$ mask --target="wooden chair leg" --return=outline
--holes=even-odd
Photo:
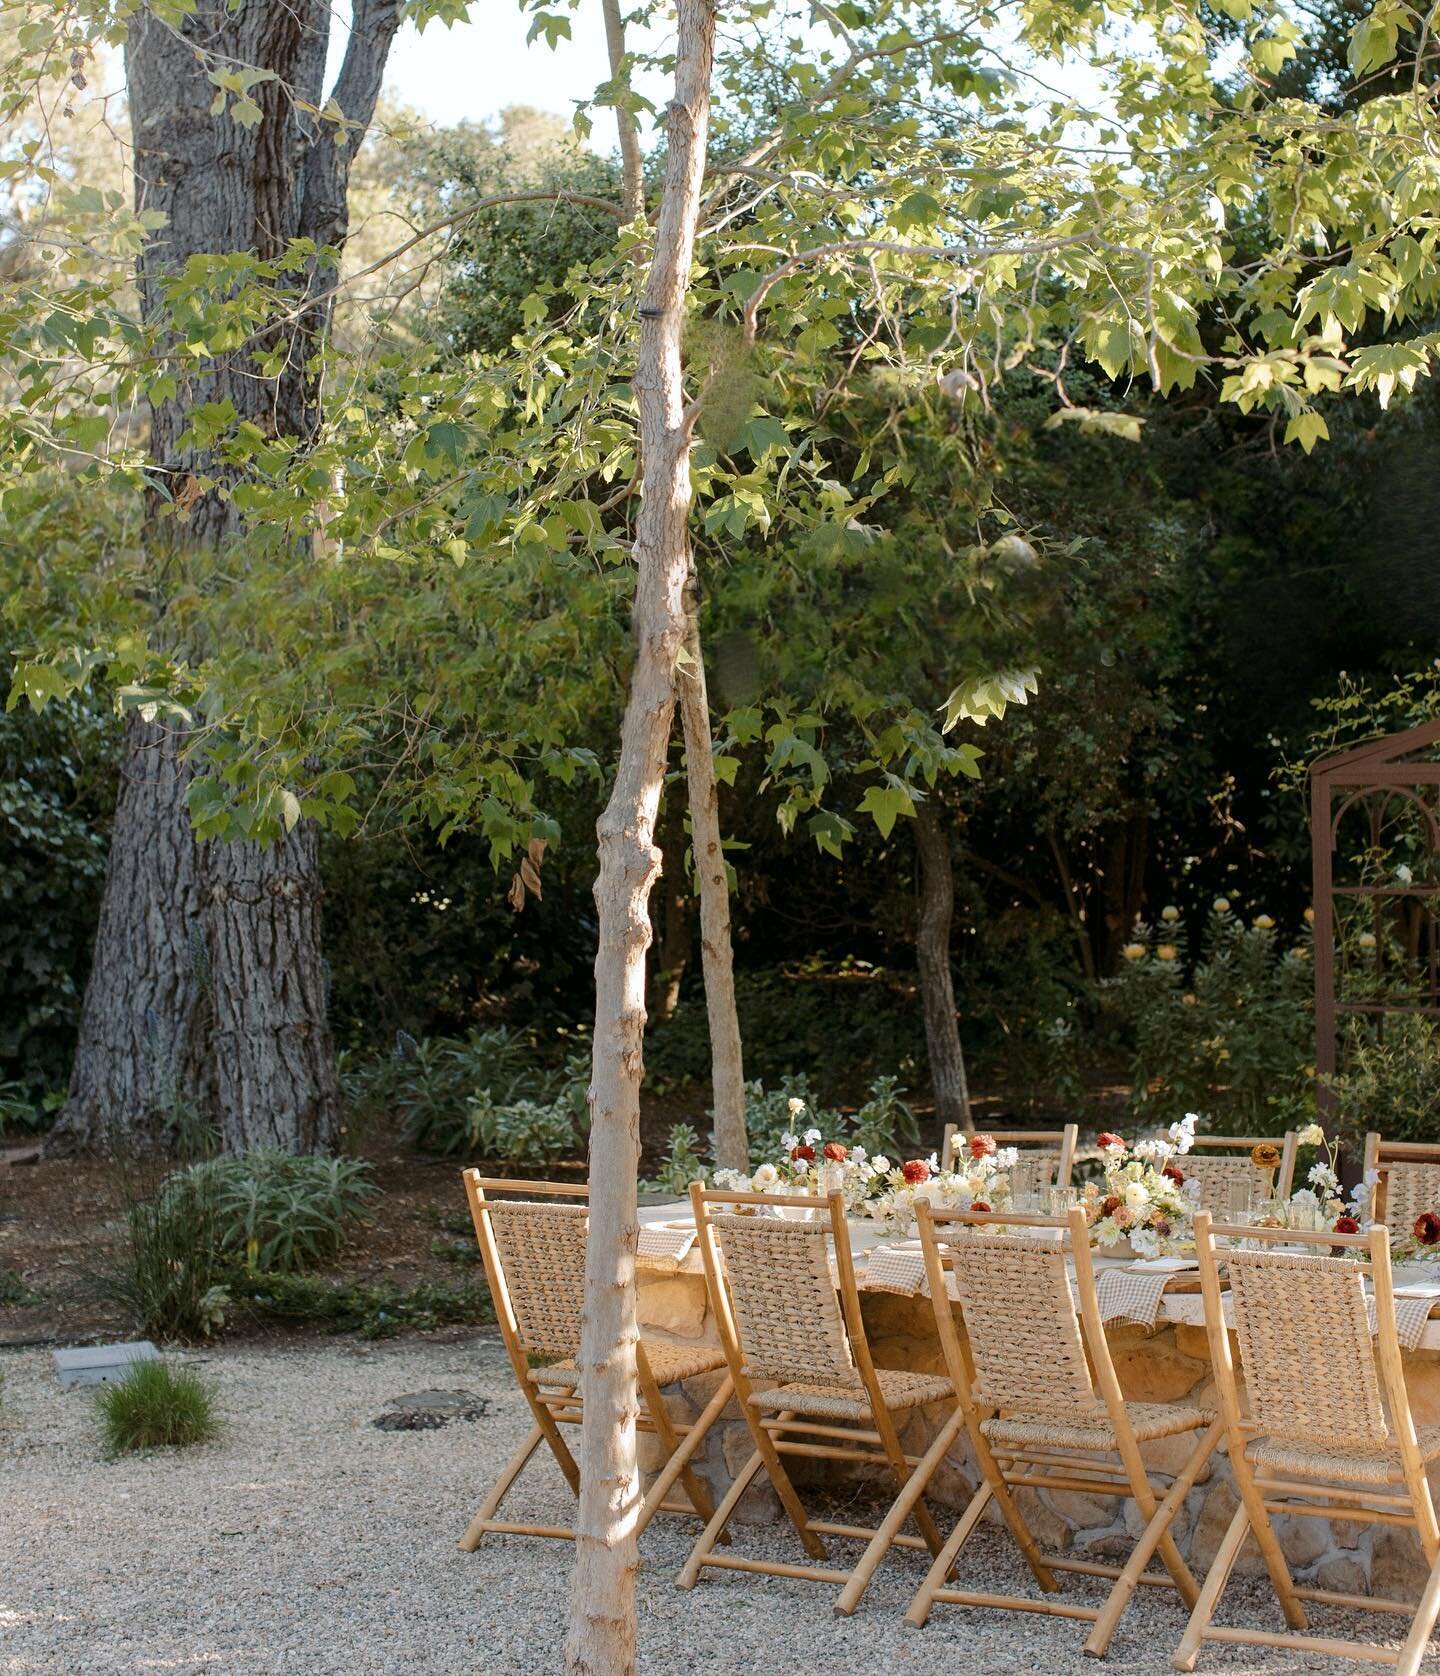
[[[1248,1511],[1243,1503],[1236,1510],[1205,1579],[1183,1636],[1172,1658],[1173,1669],[1186,1672],[1194,1671],[1204,1630],[1209,1624],[1250,1526]]]
[[[679,1447],[665,1464],[646,1498],[641,1511],[636,1534],[644,1530],[679,1477],[711,1430],[734,1393],[733,1379],[727,1372],[712,1399],[681,1441]],[[707,1519],[713,1516],[713,1501],[707,1494],[705,1510],[699,1516]]]
[[[993,1486],[987,1480],[977,1490],[913,1598],[905,1616],[906,1621],[916,1628],[924,1626],[933,1607],[935,1595],[945,1584],[964,1544],[973,1532],[994,1494]]]
[[[776,1440],[783,1436],[783,1426],[795,1418],[794,1412],[786,1411],[776,1416],[780,1426],[772,1432],[761,1425],[748,1404],[742,1401],[742,1407],[755,1445],[778,1496],[808,1555],[813,1558],[824,1559],[828,1557],[823,1540],[811,1527],[804,1508],[775,1446]]]
[[[531,1402],[532,1413],[573,1493],[578,1497],[580,1493],[580,1480],[579,1469],[561,1433],[557,1422],[542,1400],[537,1398]]]
[[[1122,1463],[1131,1487],[1131,1494],[1148,1526],[1155,1522],[1157,1514],[1156,1497],[1133,1434],[1127,1431],[1118,1438]],[[1158,1527],[1155,1546],[1161,1560],[1174,1582],[1186,1607],[1193,1609],[1199,1595],[1199,1586],[1178,1548],[1166,1521]]]
[[[1213,1453],[1225,1429],[1224,1420],[1215,1420],[1200,1439],[1180,1474],[1173,1481],[1169,1491],[1152,1516],[1103,1606],[1083,1649],[1086,1655],[1104,1657],[1119,1621],[1162,1538],[1170,1533],[1174,1518],[1203,1466]],[[1186,1603],[1193,1607],[1195,1599]]]
[[[1046,1563],[1042,1552],[1012,1496],[998,1463],[984,1434],[971,1430],[971,1440],[982,1475],[990,1486],[997,1505],[1039,1588],[1046,1593],[1055,1592],[1059,1586],[1054,1574]]]
[[[912,1472],[900,1443],[892,1415],[882,1407],[874,1411],[874,1423],[888,1460],[896,1476],[897,1492],[903,1492]],[[916,1527],[933,1556],[938,1555],[943,1544],[943,1540],[924,1501],[923,1493],[913,1504]]]
[[[1416,1676],[1426,1655],[1430,1636],[1440,1612],[1440,1561],[1432,1567],[1409,1632],[1400,1652],[1396,1667],[1399,1676]]]
[[[741,1498],[763,1466],[763,1458],[757,1448],[734,1479],[712,1518],[697,1540],[686,1563],[676,1579],[676,1587],[688,1590],[693,1588],[698,1580],[704,1562],[722,1535]]]
[[[661,1391],[644,1359],[637,1357],[637,1377],[641,1392],[657,1433],[666,1451],[666,1464],[657,1483],[665,1485],[659,1498],[652,1491],[643,1502],[637,1525],[637,1536],[644,1530],[677,1475],[681,1477],[692,1505],[702,1521],[708,1521],[714,1514],[714,1500],[688,1464],[704,1433],[697,1435],[694,1427],[683,1440],[676,1430]]]
[[[964,1411],[958,1408],[938,1433],[925,1455],[902,1484],[900,1491],[852,1572],[834,1606],[834,1613],[842,1617],[852,1614],[867,1589],[871,1577],[938,1469],[965,1423]],[[931,1550],[937,1557],[943,1546],[938,1540]]]
[[[537,1423],[531,1429],[524,1441],[511,1457],[458,1544],[462,1552],[473,1552],[478,1547],[486,1526],[498,1511],[504,1498],[542,1441],[544,1433]]]
[[[1243,1456],[1237,1461],[1232,1450],[1232,1471],[1241,1501],[1246,1510],[1275,1592],[1288,1626],[1294,1631],[1303,1631],[1309,1626],[1305,1610],[1295,1593],[1289,1566],[1264,1506],[1263,1496],[1256,1486],[1251,1465]]]

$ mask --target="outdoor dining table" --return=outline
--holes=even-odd
[[[1210,1403],[1214,1388],[1198,1275],[1184,1270],[1169,1275],[1152,1329],[1113,1321],[1106,1328],[1123,1394],[1129,1401]],[[1291,1564],[1322,1587],[1355,1594],[1370,1592],[1414,1598],[1429,1574],[1412,1531],[1337,1519],[1280,1520],[1277,1533]],[[642,1206],[642,1246],[637,1269],[638,1320],[646,1334],[688,1343],[717,1342],[699,1250],[685,1240],[691,1214],[688,1200]],[[878,1223],[867,1219],[849,1222],[867,1336],[877,1366],[924,1372],[944,1372],[930,1297],[865,1286],[871,1253],[898,1244]],[[1027,1516],[1037,1536],[1054,1548],[1102,1559],[1129,1547],[1123,1504],[1113,1497],[1026,1488]],[[1222,1452],[1202,1474],[1175,1523],[1176,1540],[1194,1568],[1208,1566],[1238,1504],[1227,1458]],[[1405,1353],[1405,1372],[1416,1425],[1440,1425],[1440,1318],[1426,1321],[1416,1348]],[[712,1432],[702,1469],[722,1488],[750,1455],[749,1434],[737,1412]],[[966,1447],[956,1447],[950,1468],[936,1476],[932,1496],[943,1507],[961,1508],[973,1492],[976,1473]],[[921,1454],[944,1418],[943,1406],[915,1411],[901,1440],[909,1454]],[[678,1416],[698,1413],[715,1388],[716,1374],[667,1389]],[[1148,1464],[1161,1473],[1178,1468],[1186,1439],[1160,1439],[1142,1448]],[[758,1524],[780,1517],[773,1491],[760,1484],[748,1493],[740,1515]],[[1131,1269],[1133,1258],[1096,1253],[1097,1280],[1114,1269]],[[838,1464],[815,1468],[833,1476],[836,1487],[854,1486],[854,1468]],[[1264,1571],[1258,1552],[1248,1544],[1236,1569],[1243,1573]]]

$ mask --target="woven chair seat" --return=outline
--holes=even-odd
[[[1113,1426],[1104,1415],[1092,1425],[1055,1417],[1018,1415],[981,1421],[981,1428],[992,1445],[1002,1448],[1058,1447],[1110,1453],[1118,1447]],[[1215,1413],[1190,1404],[1129,1402],[1124,1405],[1138,1443],[1205,1428],[1213,1422]]]
[[[642,1338],[642,1344],[657,1384],[661,1387],[721,1368],[726,1364],[723,1351],[715,1346],[687,1346]],[[573,1390],[579,1383],[579,1371],[574,1359],[567,1359],[530,1369],[528,1376],[535,1385]]]
[[[863,1390],[857,1393],[839,1385],[795,1381],[753,1394],[753,1405],[763,1412],[792,1412],[813,1417],[852,1420],[868,1423],[873,1417]],[[892,1411],[909,1409],[936,1401],[954,1399],[954,1389],[949,1377],[878,1368],[876,1374],[886,1406]]]
[[[1372,1448],[1349,1446],[1322,1447],[1291,1440],[1264,1437],[1247,1446],[1247,1458],[1264,1472],[1370,1484],[1401,1483],[1404,1478],[1398,1447],[1391,1445]],[[1440,1426],[1420,1426],[1416,1428],[1420,1454],[1427,1463],[1440,1455]]]

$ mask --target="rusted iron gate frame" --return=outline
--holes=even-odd
[[[1317,1092],[1321,1114],[1333,1111],[1334,1095],[1323,1079],[1337,1070],[1337,1024],[1342,1015],[1417,1013],[1440,1017],[1440,1002],[1348,1002],[1336,993],[1335,896],[1381,899],[1397,897],[1428,899],[1430,996],[1437,995],[1435,916],[1440,903],[1440,883],[1335,886],[1334,857],[1340,822],[1351,809],[1390,788],[1440,787],[1440,760],[1404,761],[1406,753],[1440,742],[1440,719],[1323,758],[1311,768],[1311,829],[1313,892]],[[1414,798],[1427,823],[1432,851],[1440,855],[1440,808]],[[1336,793],[1347,793],[1335,808]]]

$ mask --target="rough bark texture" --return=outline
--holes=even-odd
[[[55,1139],[92,1144],[106,1131],[131,1130],[145,1115],[144,1061],[134,1059],[137,1029],[163,1044],[189,1043],[199,1006],[195,964],[179,961],[174,950],[206,946],[220,1007],[215,1086],[227,1143],[258,1134],[292,1149],[329,1145],[336,1123],[335,1073],[325,1009],[314,832],[271,847],[194,845],[177,781],[136,772],[127,752],[127,820],[117,826],[68,1105]],[[202,4],[173,24],[144,9],[133,15],[125,48],[138,206],[165,212],[167,225],[144,248],[137,269],[142,312],[152,322],[167,319],[166,284],[194,256],[240,252],[273,259],[296,237],[338,246],[347,233],[346,193],[351,159],[371,116],[400,12],[399,0],[358,0],[333,99],[354,127],[337,146],[334,127],[319,128],[298,101],[321,107],[330,13],[323,0],[241,0],[231,5]],[[333,272],[313,269],[299,278],[304,294],[285,298],[284,323],[266,336],[189,367],[175,394],[150,407],[152,511],[146,534],[160,591],[198,555],[233,541],[239,530],[234,505],[214,490],[199,494],[198,478],[234,481],[235,473],[186,437],[196,405],[229,400],[238,415],[268,434],[306,439],[314,434],[321,398],[312,352],[328,324]],[[250,128],[210,111],[216,89],[206,74],[214,66],[270,71],[251,91],[262,117]],[[211,1055],[203,1043],[171,1055],[178,1097],[201,1099]],[[256,350],[284,348],[279,376],[257,377]],[[188,507],[183,519],[159,515],[175,499]]]
[[[617,129],[622,162],[622,199],[627,218],[633,222],[645,212],[642,150],[634,113],[623,105],[616,105]],[[601,0],[607,45],[607,53],[612,81],[628,92],[629,80],[624,67],[626,49],[624,27],[619,0]]]
[[[213,1044],[218,1101],[225,1150],[235,1152],[262,1145],[301,1151],[327,1150],[335,1141],[339,1123],[339,1092],[319,954],[321,906],[314,825],[302,822],[280,843],[266,849],[250,843],[209,846],[207,921],[213,978]]]
[[[679,0],[674,97],[667,110],[668,155],[651,264],[643,296],[634,388],[639,415],[642,494],[636,537],[635,659],[623,721],[615,788],[598,824],[596,1007],[591,1088],[590,1215],[580,1365],[584,1410],[580,1457],[581,1480],[565,1666],[572,1676],[629,1676],[635,1670],[638,1467],[636,1451],[635,1298],[636,1197],[649,894],[660,867],[653,834],[673,720],[676,666],[683,642],[691,495],[689,459],[693,414],[685,409],[681,341],[706,148],[715,17],[709,0]]]
[[[201,848],[194,843],[185,814],[185,795],[192,774],[178,753],[179,736],[132,713],[125,725],[121,777],[92,973],[85,994],[68,1102],[49,1138],[54,1151],[108,1150],[118,1124],[126,1133],[148,1139],[173,1118],[177,1101],[195,1099],[204,1082],[205,952],[198,932],[202,905]]]
[[[937,1118],[944,1124],[957,1124],[969,1131],[973,1126],[964,1058],[957,1019],[950,962],[950,949],[954,899],[954,886],[949,841],[939,810],[933,802],[917,803],[914,825],[918,861],[918,916],[916,944],[918,974]]]
[[[677,676],[685,741],[693,852],[700,903],[702,961],[712,1059],[713,1136],[715,1160],[721,1168],[749,1171],[742,1045],[734,987],[728,879],[722,843],[705,671],[692,588],[686,592],[686,659]]]

